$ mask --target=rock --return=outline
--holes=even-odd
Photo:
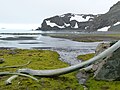
[[[13,50],[11,50],[11,51],[7,53],[10,55],[15,55],[17,53]]]
[[[58,15],[54,16],[43,20],[42,25],[41,23],[41,28],[39,27],[38,26],[37,31],[38,29],[43,30],[67,30],[65,29],[69,30],[70,29],[74,30],[78,29],[81,30],[86,29],[87,26],[88,28],[88,24],[89,26],[91,21],[95,16],[96,18],[96,15],[88,14],[78,14],[66,13],[68,14]]]
[[[4,63],[5,62],[4,58],[0,58],[0,63]]]
[[[96,80],[106,80],[107,81],[120,80],[120,48],[113,53],[105,58],[104,57],[104,61],[101,61],[101,59],[98,63],[97,61],[97,65],[96,63],[93,68],[95,71],[94,76]],[[101,44],[102,45],[101,48],[99,44],[99,48],[98,46],[97,51],[96,53],[98,54],[98,53],[103,51],[104,49],[105,51],[104,46],[106,47],[106,44]]]
[[[84,71],[79,71],[81,72],[78,72],[76,76],[79,82],[79,84],[85,85],[87,80],[89,76],[89,74],[88,73]]]
[[[110,28],[109,31],[120,31],[119,29],[115,30],[114,29],[113,27],[117,25],[114,25],[118,22],[120,22],[120,16],[119,18],[120,14],[120,8],[119,10],[120,6],[120,1],[119,1],[114,5],[113,5],[107,13],[99,15],[98,17],[94,18],[92,24],[89,28],[90,31],[97,31],[99,29],[110,26],[111,30]]]

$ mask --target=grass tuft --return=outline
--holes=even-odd
[[[84,61],[91,59],[93,56],[94,58],[95,53],[89,53],[91,54],[79,55],[77,58]]]

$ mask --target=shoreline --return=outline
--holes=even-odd
[[[120,34],[118,33],[119,34],[114,33],[116,34],[92,34],[94,33],[90,34],[66,34],[68,33],[64,34],[59,34],[55,33],[57,34],[46,34],[46,36],[49,36],[55,38],[60,38],[69,39],[74,41],[83,42],[92,42],[105,41],[112,41],[119,40],[120,38]]]
[[[95,32],[80,32],[77,30],[66,30],[62,31],[52,30],[50,31],[36,32],[28,33],[24,32],[26,33],[6,33],[8,32],[4,33],[0,33],[0,38],[2,34],[3,35],[19,35],[17,36],[22,35],[36,35],[49,36],[54,38],[58,38],[69,39],[73,41],[84,42],[91,42],[106,41],[112,41],[119,40],[120,38],[120,32],[113,32],[109,31],[105,32],[100,31],[98,32],[99,31]],[[14,39],[17,40],[21,39],[21,38],[19,37],[15,38],[8,38],[10,39],[5,38],[1,38],[1,39],[6,40],[10,40]],[[36,39],[32,37],[25,37],[23,38],[22,39]]]

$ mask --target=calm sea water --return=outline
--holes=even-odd
[[[28,33],[26,32],[30,33],[35,32],[37,33],[38,31],[27,30],[19,29],[15,30],[17,29],[0,29],[0,33]]]
[[[95,49],[98,44],[98,42],[90,43],[79,42],[68,40],[69,39],[54,38],[47,36],[42,36],[42,33],[44,32],[40,31],[24,30],[14,30],[2,29],[1,28],[0,33],[38,33],[40,34],[32,35],[25,34],[23,35],[18,35],[4,34],[0,34],[0,47],[12,47],[24,49],[37,48],[61,48],[68,49],[66,48],[71,49]],[[46,33],[48,33],[47,31]],[[26,39],[23,39],[24,38]]]

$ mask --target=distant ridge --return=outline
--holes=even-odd
[[[61,15],[57,15],[49,18],[44,19],[41,25],[41,27],[38,27],[37,30],[74,30],[85,31],[89,32],[96,31],[120,31],[120,1],[117,2],[117,3],[113,5],[107,13],[103,14],[94,15],[92,14],[77,14],[69,13]]]

